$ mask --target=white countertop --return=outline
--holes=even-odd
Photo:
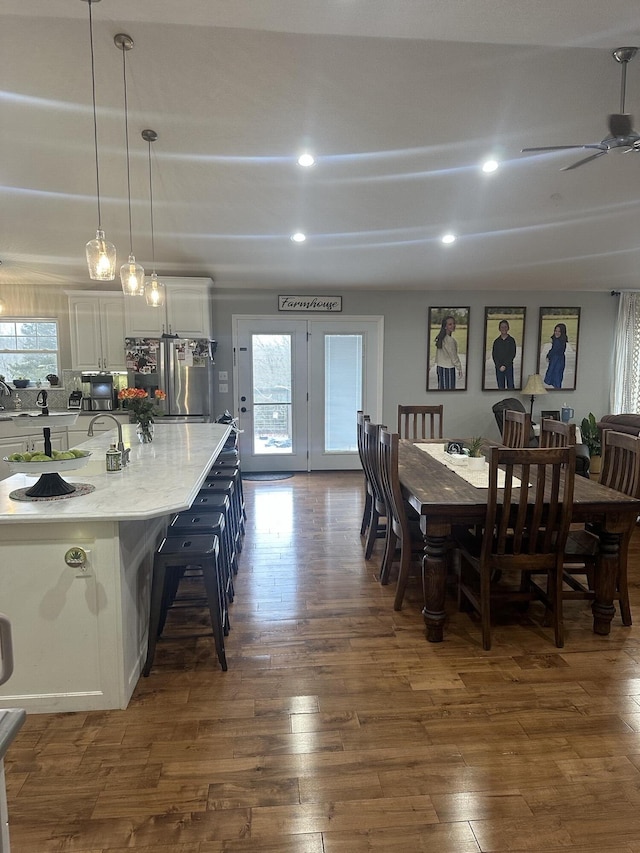
[[[106,472],[105,454],[111,443],[118,441],[115,428],[82,443],[82,447],[92,452],[92,459],[85,467],[62,473],[63,479],[71,483],[88,483],[96,487],[90,494],[56,500],[30,502],[13,500],[8,496],[14,490],[32,486],[39,476],[16,474],[0,482],[0,524],[18,523],[63,522],[86,520],[127,520],[152,518],[187,509],[191,504],[224,443],[229,432],[229,426],[218,424],[166,424],[156,421],[153,443],[141,444],[137,441],[135,425],[124,424],[122,428],[124,444],[131,447],[130,462],[121,472]]]

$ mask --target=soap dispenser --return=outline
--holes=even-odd
[[[14,407],[16,411],[22,410],[22,403],[21,399],[16,392],[14,400]]]

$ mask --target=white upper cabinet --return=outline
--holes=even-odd
[[[113,371],[126,370],[124,339],[125,335],[124,308],[124,295],[114,292],[67,291],[69,306],[72,370],[98,370]]]
[[[141,337],[156,338],[165,333],[187,338],[201,337],[210,338],[212,329],[211,314],[211,291],[213,282],[210,278],[170,277],[160,277],[166,288],[166,306],[158,308],[148,306],[142,297],[130,297],[125,299],[125,325],[127,337]]]

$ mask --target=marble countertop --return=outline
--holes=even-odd
[[[95,490],[89,494],[57,500],[28,502],[12,500],[9,496],[12,491],[33,485],[39,476],[16,474],[0,482],[0,524],[79,521],[84,520],[127,520],[153,518],[186,509],[190,506],[229,433],[229,427],[221,424],[165,424],[156,421],[154,440],[149,444],[138,444],[135,425],[122,424],[124,444],[131,447],[130,462],[121,472],[106,472],[105,455],[111,443],[117,442],[117,429],[106,431],[82,443],[82,448],[92,451],[91,461],[84,468],[62,472],[63,479],[71,483],[85,483],[95,486]]]

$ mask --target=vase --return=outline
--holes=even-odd
[[[473,470],[478,471],[483,470],[486,461],[484,456],[477,457],[468,457],[468,466],[469,470]]]
[[[136,432],[139,443],[148,443],[152,442],[154,433],[154,423],[152,422],[144,423],[138,422]]]

